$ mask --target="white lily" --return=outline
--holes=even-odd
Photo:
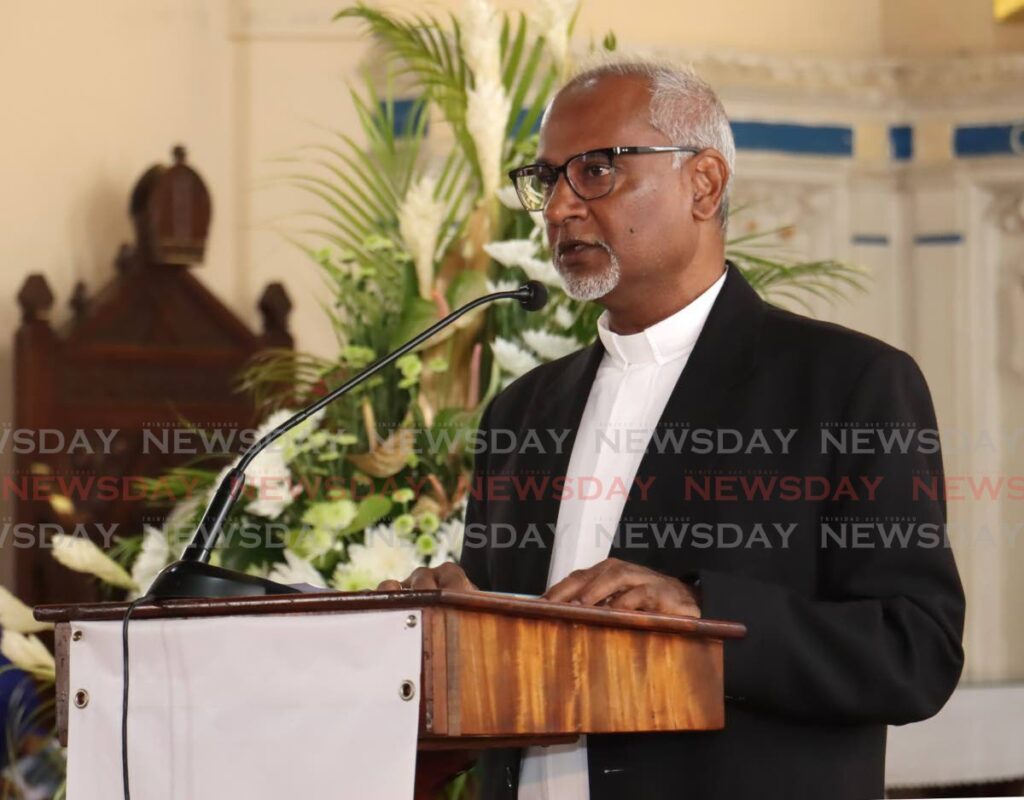
[[[0,652],[15,666],[39,678],[54,681],[56,672],[54,658],[39,638],[34,635],[28,635],[12,630],[4,630],[0,642]]]
[[[144,532],[140,551],[132,566],[131,576],[138,589],[133,593],[133,597],[139,596],[147,591],[158,574],[171,560],[171,552],[167,536],[163,531],[152,526],[144,525]]]
[[[0,628],[19,633],[32,633],[52,629],[52,624],[35,620],[32,609],[4,587],[0,586]]]
[[[74,571],[90,574],[111,585],[136,591],[138,587],[126,570],[104,553],[95,543],[82,537],[56,533],[53,538],[53,557],[64,566]]]

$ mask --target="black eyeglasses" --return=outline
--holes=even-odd
[[[608,194],[614,189],[615,179],[614,157],[624,155],[678,152],[699,153],[699,148],[678,146],[626,146],[594,149],[573,156],[560,166],[538,163],[527,165],[513,170],[508,173],[513,182],[520,201],[527,211],[544,211],[557,183],[560,174],[564,174],[571,189],[581,200],[595,200]]]

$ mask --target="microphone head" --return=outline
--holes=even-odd
[[[531,312],[539,310],[546,305],[548,298],[548,292],[545,286],[537,280],[530,280],[517,291],[517,298],[524,309]]]

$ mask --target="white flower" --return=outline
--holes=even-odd
[[[286,507],[290,505],[302,487],[292,487],[291,474],[281,450],[267,449],[258,454],[246,469],[245,478],[246,485],[254,487],[257,493],[256,499],[250,502],[245,509],[248,513],[270,519],[278,517]]]
[[[424,176],[410,186],[401,204],[398,214],[400,233],[415,266],[420,296],[424,299],[430,300],[434,282],[434,267],[440,234],[445,214],[444,204],[434,198],[437,182],[433,177]]]
[[[499,79],[477,80],[467,94],[466,127],[475,144],[477,159],[482,179],[483,197],[491,197],[496,191],[500,181],[506,127],[512,104]]]
[[[532,258],[525,261],[521,266],[526,273],[529,279],[536,280],[548,285],[557,287],[564,288],[564,283],[550,260],[544,260]]]
[[[5,630],[0,641],[0,652],[15,666],[37,677],[50,680],[55,679],[55,662],[52,655],[38,637],[34,635],[26,635],[13,630]]]
[[[54,625],[35,620],[31,609],[5,587],[0,586],[0,628],[19,633],[31,633],[51,629]]]
[[[569,328],[574,324],[574,319],[571,311],[565,306],[558,306],[555,310],[553,317],[556,324],[565,329]]]
[[[488,279],[486,285],[488,293],[504,292],[517,290],[519,286],[518,282],[501,280],[496,283],[493,282]]]
[[[64,566],[74,571],[90,574],[113,586],[133,590],[138,588],[128,573],[118,564],[101,551],[99,547],[91,541],[82,537],[56,533],[53,538],[53,557]]]
[[[438,548],[431,559],[429,565],[432,569],[447,561],[458,561],[461,555],[464,535],[464,520],[459,517],[450,519],[443,523],[435,535],[438,542]]]
[[[466,0],[461,17],[462,34],[461,39],[466,64],[472,72],[476,83],[500,80],[500,50],[501,19],[489,2],[485,0]]]
[[[527,345],[542,358],[548,360],[555,360],[578,350],[582,345],[571,337],[559,335],[542,330],[527,330],[522,332],[522,338]]]
[[[542,31],[545,39],[557,65],[560,73],[564,75],[568,67],[569,35],[569,28],[580,0],[537,0],[533,17],[538,30]]]
[[[139,589],[133,595],[138,596],[147,592],[157,574],[171,561],[171,552],[167,537],[163,531],[145,524],[141,549],[132,566],[131,577]]]
[[[266,448],[264,452],[280,452],[286,462],[291,462],[297,454],[303,450],[303,446],[309,438],[317,429],[325,413],[323,408],[298,425],[285,433]],[[281,409],[272,414],[255,430],[253,442],[259,442],[264,437],[293,416],[296,412],[289,409]]]
[[[484,246],[485,252],[493,259],[503,266],[508,267],[517,267],[522,268],[523,263],[536,257],[536,244],[528,239],[513,239],[501,241],[492,241]]]
[[[365,530],[364,544],[353,544],[348,547],[349,562],[338,566],[332,581],[334,587],[344,591],[375,587],[382,581],[390,579],[400,580],[406,578],[417,568],[424,564],[414,544],[386,525],[378,525]]]
[[[507,208],[511,210],[520,211],[524,209],[514,186],[510,185],[505,185],[500,187],[496,191],[496,195],[501,203]]]
[[[521,348],[516,344],[508,340],[498,337],[492,343],[492,349],[495,359],[503,370],[516,378],[539,365],[539,361],[531,354]]]
[[[165,520],[163,526],[164,535],[168,540],[177,542],[182,540],[189,541],[194,533],[195,524],[194,519],[202,498],[197,495],[183,500],[175,505]]]
[[[317,569],[308,561],[300,557],[287,548],[283,551],[286,563],[278,563],[273,566],[268,575],[269,580],[288,585],[304,583],[319,587],[325,587],[326,583]]]
[[[302,522],[308,525],[315,530],[323,530],[332,536],[339,533],[350,525],[357,515],[358,509],[356,503],[349,499],[344,498],[336,500],[315,502],[308,505],[302,517]]]
[[[524,270],[530,279],[537,280],[549,285],[560,287],[564,285],[550,260],[544,260],[537,258],[537,244],[528,238],[491,242],[484,247],[485,252],[501,265],[507,267],[517,267]]]

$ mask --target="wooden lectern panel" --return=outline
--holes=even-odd
[[[743,637],[745,626],[735,623],[589,607],[486,593],[439,591],[332,593],[246,598],[172,600],[137,607],[132,619],[269,614],[335,614],[374,610],[419,609],[422,615],[423,663],[419,692],[421,700],[420,749],[459,749],[570,741],[585,733],[642,732],[716,729],[724,726],[723,639]],[[121,619],[128,605],[122,603],[39,607],[36,618],[57,623],[57,715],[65,738],[69,640],[75,621]]]

